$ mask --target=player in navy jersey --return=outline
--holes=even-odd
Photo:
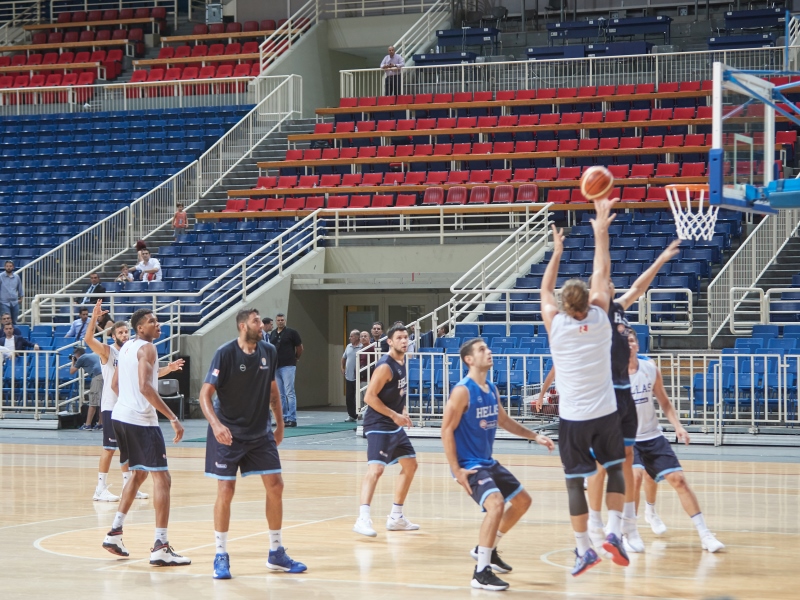
[[[611,349],[611,371],[618,412],[625,448],[625,461],[623,465],[623,475],[625,479],[625,498],[623,512],[622,532],[626,551],[638,553],[644,552],[644,543],[638,531],[636,523],[633,465],[633,446],[636,439],[637,425],[637,411],[632,397],[628,369],[630,354],[628,335],[631,330],[625,312],[645,294],[662,267],[679,253],[680,240],[675,240],[667,247],[647,270],[642,273],[624,294],[610,303],[608,313],[612,328]],[[601,545],[605,536],[601,515],[605,470],[599,465],[597,474],[588,479],[589,522],[589,535],[596,546]],[[615,288],[610,276],[608,280],[610,298],[614,298]]]
[[[530,507],[531,498],[517,479],[491,456],[497,426],[515,435],[535,441],[552,451],[555,445],[548,437],[531,431],[510,418],[500,402],[497,387],[486,378],[493,364],[492,353],[483,339],[474,339],[465,343],[460,350],[461,360],[469,367],[469,372],[453,389],[445,408],[442,427],[442,439],[444,450],[454,478],[486,513],[480,532],[478,545],[471,553],[478,563],[474,571],[471,584],[473,588],[502,591],[510,586],[499,578],[492,572],[507,573],[513,569],[500,558],[497,549],[498,542],[518,521]],[[510,503],[509,509],[505,509],[506,502]]]
[[[370,537],[375,537],[378,533],[373,529],[370,513],[370,506],[377,483],[384,471],[385,467],[400,462],[401,469],[395,488],[393,509],[387,519],[386,528],[391,531],[407,531],[419,529],[419,525],[411,523],[403,514],[403,505],[417,468],[414,448],[403,428],[412,426],[406,406],[406,395],[407,385],[405,356],[409,342],[407,329],[401,324],[394,324],[387,333],[388,353],[377,362],[364,397],[367,407],[364,417],[363,430],[367,440],[368,469],[362,483],[360,513],[352,531]]]
[[[216,350],[200,393],[201,407],[208,423],[205,475],[218,479],[218,494],[214,509],[216,555],[214,562],[214,579],[227,579],[231,577],[227,541],[230,518],[230,507],[235,489],[237,470],[244,476],[260,475],[266,490],[266,515],[269,528],[270,546],[267,567],[272,570],[294,573],[306,571],[305,565],[291,559],[286,553],[281,540],[283,483],[277,447],[284,435],[281,403],[275,379],[277,356],[275,347],[263,341],[260,316],[256,309],[242,309],[235,316],[239,337]],[[273,434],[270,423],[270,407],[278,426]]]

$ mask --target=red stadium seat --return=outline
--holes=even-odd
[[[232,56],[237,55],[241,53],[241,44],[237,42],[228,44],[225,48],[224,55],[227,56]]]
[[[276,187],[277,182],[277,178],[273,176],[259,176],[257,182],[255,189],[271,189]]]
[[[348,201],[349,199],[347,195],[333,195],[328,197],[327,208],[330,209],[344,209],[348,207]]]
[[[530,202],[534,203],[538,201],[538,186],[534,184],[524,184],[519,186],[517,194],[516,202]]]
[[[104,10],[103,12],[101,20],[107,21],[112,20],[119,20],[119,11],[115,9]]]
[[[444,202],[444,192],[443,188],[436,186],[431,186],[426,189],[424,195],[422,205],[442,205]]]
[[[228,212],[240,212],[244,211],[246,207],[247,201],[246,199],[228,199],[226,202],[226,207],[222,211],[223,213]]]
[[[371,206],[374,208],[388,208],[393,206],[394,202],[394,198],[392,194],[377,194],[373,196]]]
[[[270,19],[260,20],[260,31],[273,31],[277,29],[277,25],[275,20]]]
[[[211,57],[214,56],[220,56],[224,55],[225,51],[225,45],[220,43],[215,43],[209,47],[207,56]]]
[[[371,199],[370,195],[351,195],[348,205],[349,208],[369,208]]]
[[[445,204],[450,205],[462,205],[466,204],[468,196],[467,192],[467,188],[460,186],[453,186],[448,189]]]
[[[242,24],[238,22],[231,22],[226,25],[225,29],[225,33],[237,33],[242,32]]]
[[[558,204],[565,204],[569,202],[570,198],[570,190],[566,189],[550,189],[547,194],[547,202]]]
[[[175,53],[175,48],[170,46],[160,48],[157,59],[172,59]]]
[[[512,173],[510,169],[496,169],[492,171],[491,182],[494,183],[506,183],[510,181]]]
[[[72,13],[72,18],[71,23],[86,22],[87,20],[87,13],[84,11],[77,11]]]
[[[415,194],[398,194],[395,206],[400,207],[412,207],[416,205],[416,199],[417,199]]]
[[[251,199],[248,199],[245,211],[252,211],[252,212],[265,210],[266,199],[262,198],[255,198]]]
[[[661,177],[677,177],[679,174],[680,165],[676,163],[659,163],[656,169],[655,176],[656,178]]]
[[[72,18],[72,13],[70,12],[63,12],[58,14],[57,23],[70,23]]]
[[[27,66],[36,66],[41,64],[43,59],[43,55],[36,53],[37,54],[32,54],[28,56],[26,63]]]
[[[645,200],[647,189],[644,187],[632,186],[628,186],[623,189],[621,199],[622,201],[633,202],[637,202]]]
[[[483,185],[474,186],[470,191],[468,204],[488,204],[491,199],[490,187]]]
[[[252,32],[259,31],[259,25],[258,21],[249,20],[251,21],[245,21],[243,25],[243,32]]]
[[[268,198],[266,200],[264,210],[269,211],[279,211],[284,209],[285,202],[284,198]]]
[[[630,168],[629,165],[610,165],[606,168],[611,172],[615,179],[624,179],[628,177]]]
[[[635,164],[631,166],[630,178],[648,178],[653,176],[654,170],[654,164]]]
[[[362,173],[351,173],[349,174],[344,174],[342,178],[342,187],[352,187],[360,185],[362,180]]]
[[[338,187],[341,182],[341,174],[323,174],[320,179],[320,187]]]
[[[645,201],[667,201],[666,189],[657,187],[650,187],[647,191]]]
[[[306,198],[301,196],[295,197],[286,197],[284,201],[284,210],[290,211],[304,210],[306,207]]]
[[[514,190],[513,186],[509,185],[498,185],[494,190],[492,199],[492,203],[513,203],[514,199]]]
[[[304,209],[312,211],[320,209],[325,207],[325,200],[324,196],[310,196],[306,198]]]
[[[85,31],[81,32],[78,41],[83,42],[91,42],[95,41],[95,32],[90,30],[91,31]]]
[[[193,28],[193,30],[192,35],[196,36],[200,35],[204,35],[208,34],[208,25],[204,24],[195,24]]]

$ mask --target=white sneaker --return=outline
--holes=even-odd
[[[636,523],[636,518],[631,519],[626,519],[623,523],[623,539],[626,550],[635,553],[643,553],[645,550],[645,545],[638,531]]]
[[[167,543],[157,542],[151,550],[150,564],[156,566],[182,566],[191,564],[191,559],[187,558],[175,553],[172,547]]]
[[[386,529],[390,531],[411,531],[420,529],[420,526],[411,522],[403,516],[398,519],[388,516],[386,524]]]
[[[118,502],[120,499],[120,497],[113,494],[107,489],[111,486],[107,486],[101,490],[102,489],[97,488],[95,492],[93,498],[94,501],[105,502]]]
[[[659,535],[663,534],[667,531],[667,527],[656,512],[648,515],[646,512],[645,517],[645,521],[650,525],[652,530],[654,534]]]
[[[717,540],[713,533],[709,531],[704,534],[701,538],[701,542],[703,549],[704,549],[711,553],[716,553],[716,552],[725,548],[724,544]]]
[[[111,553],[118,556],[128,557],[129,553],[122,542],[122,529],[118,530],[113,530],[109,531],[104,540],[102,547]]]
[[[588,529],[589,536],[592,543],[595,549],[600,549],[597,551],[602,551],[603,544],[605,541],[606,535],[602,527],[598,528],[590,525]]]
[[[135,498],[136,499],[149,499],[149,494],[139,491],[137,491]]]
[[[354,526],[353,527],[353,531],[362,535],[369,537],[377,537],[377,532],[373,528],[371,519],[366,519],[358,518]]]

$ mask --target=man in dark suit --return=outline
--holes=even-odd
[[[4,326],[4,334],[1,345],[5,347],[10,352],[16,352],[28,350],[39,350],[39,346],[31,342],[20,335],[14,335],[14,326],[10,323]]]
[[[86,306],[95,304],[99,299],[103,303],[107,303],[108,299],[105,295],[106,290],[100,281],[99,273],[90,273],[90,285],[82,299],[78,300],[76,298],[76,303]]]
[[[13,331],[14,335],[23,335],[20,329],[13,325],[13,321],[12,321],[10,313],[3,313],[0,317],[0,331],[4,332],[5,325],[10,324],[13,326]]]

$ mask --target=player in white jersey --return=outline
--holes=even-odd
[[[559,310],[554,291],[563,249],[563,233],[553,226],[554,250],[542,280],[541,295],[542,317],[549,336],[559,398],[559,448],[566,479],[571,520],[577,544],[575,565],[571,574],[575,577],[600,562],[588,534],[588,507],[583,487],[583,480],[596,472],[595,459],[606,469],[608,476],[606,501],[609,511],[609,533],[603,545],[616,564],[627,567],[629,561],[621,539],[621,522],[625,488],[622,465],[626,457],[611,374],[611,325],[607,315],[611,299],[607,282],[610,276],[610,262],[608,227],[615,217],[609,213],[615,201],[601,200],[595,202],[596,216],[591,222],[595,238],[595,251],[591,289],[579,279],[571,279],[563,285],[561,299],[563,311]]]
[[[183,438],[184,429],[175,415],[157,393],[158,371],[157,367],[158,357],[153,341],[161,335],[156,315],[150,309],[139,309],[132,315],[131,326],[137,337],[127,342],[119,351],[118,364],[112,380],[112,390],[119,396],[112,412],[112,421],[120,453],[120,461],[128,465],[133,474],[123,491],[119,509],[115,516],[111,530],[105,537],[103,547],[113,554],[120,556],[129,555],[122,541],[123,526],[125,518],[141,485],[152,471],[154,482],[155,540],[150,557],[150,564],[157,566],[177,566],[191,564],[191,560],[176,553],[169,544],[167,532],[169,516],[171,479],[168,470],[164,437],[158,424],[157,411],[167,417],[175,433],[174,444]]]
[[[95,338],[96,322],[109,311],[102,310],[102,300],[98,300],[93,310],[84,339],[85,343],[100,359],[104,385],[101,398],[101,420],[103,436],[102,444],[103,448],[99,463],[98,483],[93,497],[93,501],[116,502],[121,498],[109,492],[107,481],[110,465],[114,454],[118,447],[113,428],[111,414],[118,397],[111,388],[112,381],[117,364],[119,351],[129,339],[129,330],[127,321],[115,321],[110,333],[115,344],[109,345]],[[179,359],[160,369],[159,377],[182,368],[185,360]],[[123,475],[123,489],[130,476],[127,463],[122,463],[120,467]],[[137,490],[136,499],[149,499],[148,494]]]
[[[638,426],[634,451],[634,468],[635,494],[638,510],[638,500],[645,473],[649,476],[651,488],[646,490],[647,502],[645,518],[657,535],[666,532],[666,527],[655,511],[656,484],[664,479],[677,491],[682,506],[693,522],[698,532],[703,549],[713,553],[725,547],[707,527],[696,496],[686,481],[682,468],[670,444],[663,435],[655,409],[653,400],[655,396],[665,416],[675,429],[677,440],[688,445],[690,441],[689,435],[682,425],[663,385],[662,376],[655,363],[645,358],[640,359],[637,354],[639,347],[635,332],[628,337],[631,350],[629,369],[631,388],[638,415]]]

